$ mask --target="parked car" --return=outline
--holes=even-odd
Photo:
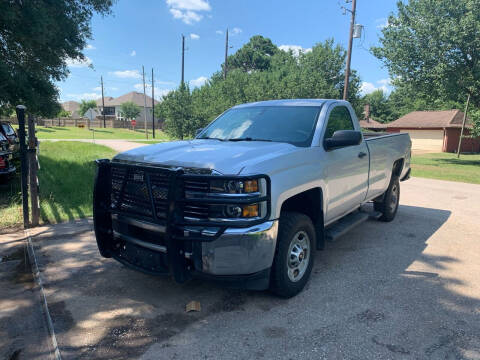
[[[11,150],[10,152],[10,146],[9,142],[5,136],[0,132],[0,181],[4,181],[8,179],[10,175],[14,173],[16,169],[12,162],[13,155]]]
[[[10,145],[10,150],[12,151],[13,155],[15,158],[19,157],[20,145],[20,143],[19,138],[15,130],[12,126],[10,122],[2,121],[0,123],[0,131],[8,141]]]
[[[112,161],[99,159],[94,191],[94,226],[98,247],[102,256],[115,259],[131,268],[153,274],[171,274],[179,283],[194,277],[212,279],[251,289],[271,289],[281,297],[291,297],[301,291],[309,278],[314,261],[314,250],[323,249],[327,240],[334,240],[355,226],[372,217],[384,221],[393,221],[399,205],[401,181],[409,178],[411,143],[408,133],[401,133],[364,138],[353,109],[348,102],[335,100],[282,100],[252,103],[236,106],[221,115],[198,134],[193,140],[164,143],[139,148],[118,154]],[[365,211],[361,205],[373,201],[373,211]]]

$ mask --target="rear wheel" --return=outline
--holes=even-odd
[[[276,253],[273,264],[272,269],[271,290],[276,294],[282,297],[288,298],[296,295],[303,289],[309,278],[313,265],[314,259],[315,229],[309,217],[303,214],[292,212],[286,212],[281,214]]]
[[[393,175],[388,188],[383,197],[382,201],[374,202],[374,210],[382,213],[382,216],[378,219],[385,222],[391,222],[395,217],[398,209],[400,196],[400,187],[399,178]]]

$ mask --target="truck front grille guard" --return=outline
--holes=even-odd
[[[168,264],[176,280],[182,282],[187,278],[187,267],[185,254],[188,249],[198,254],[201,248],[201,242],[216,240],[224,232],[227,227],[247,227],[255,225],[264,221],[270,217],[270,179],[267,175],[244,176],[229,176],[186,174],[181,168],[169,168],[123,163],[112,162],[108,159],[96,160],[97,167],[93,197],[94,229],[100,253],[105,257],[115,256],[112,247],[114,240],[112,217],[116,219],[126,218],[141,222],[147,226],[164,229],[164,241]],[[232,198],[218,196],[212,197],[206,196],[199,198],[185,198],[185,181],[203,183],[211,179],[234,180],[249,180],[263,178],[266,182],[266,195],[261,197],[243,196]],[[202,206],[206,206],[214,204],[240,204],[244,205],[266,202],[266,214],[262,214],[261,218],[253,220],[212,221],[206,220],[189,220],[182,212],[186,203]],[[206,235],[202,232],[202,228],[216,229]],[[202,261],[198,257],[192,261]]]

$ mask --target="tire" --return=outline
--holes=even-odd
[[[382,213],[382,216],[378,219],[381,221],[388,222],[392,221],[395,217],[398,209],[400,197],[400,185],[398,176],[392,176],[389,186],[384,195],[382,201],[378,202],[374,202],[374,210]]]
[[[280,218],[279,229],[276,252],[272,267],[271,278],[271,290],[277,295],[284,298],[289,298],[294,296],[301,292],[310,277],[314,261],[314,252],[316,241],[315,229],[309,217],[303,214],[294,212],[283,212]]]

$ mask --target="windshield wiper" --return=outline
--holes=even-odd
[[[233,138],[226,140],[229,141],[259,141],[268,142],[272,142],[272,140],[266,139],[259,139],[248,137],[244,137],[246,138]]]
[[[225,141],[226,140],[214,137],[202,137],[200,138],[196,138],[199,139],[208,139],[221,141]]]

